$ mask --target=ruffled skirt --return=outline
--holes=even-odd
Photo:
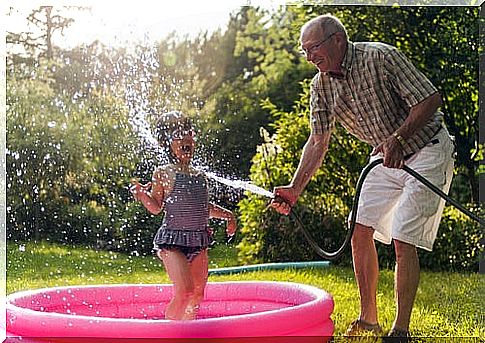
[[[211,236],[207,229],[197,230],[169,229],[162,226],[157,232],[154,238],[153,242],[155,247],[158,247],[158,245],[172,245],[190,247],[206,247],[210,246],[213,242],[212,234]]]

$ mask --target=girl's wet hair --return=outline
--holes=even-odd
[[[176,163],[178,160],[175,155],[171,147],[172,135],[175,130],[188,130],[193,129],[192,121],[186,115],[179,111],[169,111],[171,112],[162,113],[159,117],[156,122],[155,129],[155,134],[157,139],[159,143],[167,152],[168,158],[170,163]]]

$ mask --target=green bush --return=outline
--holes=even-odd
[[[135,151],[136,137],[132,131],[124,103],[113,95],[94,90],[86,97],[72,98],[56,93],[48,81],[41,78],[24,79],[16,77],[15,73],[10,75],[7,91],[7,155],[6,159],[7,179],[7,214],[8,239],[18,241],[39,240],[49,240],[53,242],[82,243],[92,245],[113,246],[115,233],[123,219],[123,204],[133,199],[126,188],[137,164],[143,156]]]
[[[125,204],[123,213],[120,217],[119,225],[113,236],[113,245],[116,250],[122,251],[139,255],[146,255],[151,253],[153,246],[153,237],[160,226],[162,221],[163,216],[156,216],[151,214],[145,209],[141,203],[137,202],[129,202]]]
[[[243,238],[238,247],[238,255],[239,261],[246,264],[268,262],[299,261],[317,260],[322,259],[313,250],[295,222],[287,216],[280,215],[274,211],[265,209],[266,203],[261,204],[261,200],[250,197],[240,202],[241,217]],[[326,251],[335,251],[341,242],[345,239],[346,229],[343,225],[345,219],[337,220],[335,216],[321,214],[317,211],[310,210],[302,205],[297,205],[294,209],[305,227],[310,233],[313,239]],[[345,256],[350,259],[350,251],[346,251]]]
[[[483,228],[480,227],[479,223],[473,220],[452,206],[447,206],[444,211],[440,225],[436,241],[432,252],[424,252],[420,253],[420,260],[422,265],[428,269],[437,270],[448,270],[455,271],[459,270],[474,271],[478,271],[480,258],[484,251],[483,238]],[[472,211],[478,215],[484,212],[476,209]]]

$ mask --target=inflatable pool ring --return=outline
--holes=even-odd
[[[165,320],[163,316],[164,310],[172,295],[172,285],[104,285],[49,288],[15,293],[7,296],[7,336],[36,337],[89,337],[124,338],[202,338],[304,336],[333,336],[334,327],[331,319],[334,303],[330,294],[313,286],[286,282],[245,282],[220,282],[208,283],[197,319],[189,321],[179,321]]]

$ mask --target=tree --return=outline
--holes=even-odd
[[[54,61],[54,55],[55,47],[52,42],[53,36],[57,31],[63,34],[65,30],[74,22],[74,18],[64,17],[64,14],[72,10],[85,10],[85,7],[71,6],[66,6],[59,8],[55,8],[52,6],[42,6],[33,10],[27,17],[27,22],[33,24],[41,33],[35,33],[31,31],[21,32],[7,32],[6,38],[7,48],[7,67],[17,69],[17,76],[20,77],[19,71],[22,70],[25,78],[31,77],[31,73],[36,73],[36,69],[40,66],[39,62],[43,59],[50,61]],[[10,16],[14,8],[10,8]]]
[[[249,174],[250,161],[256,150],[256,146],[262,142],[259,132],[260,126],[272,130],[269,125],[271,118],[261,105],[261,100],[268,98],[280,108],[289,110],[298,96],[299,88],[298,84],[310,70],[307,65],[302,63],[302,58],[299,54],[293,40],[293,16],[291,12],[280,11],[273,13],[257,8],[243,7],[231,23],[233,24],[227,32],[228,39],[234,39],[233,59],[228,70],[228,76],[218,89],[209,99],[200,113],[207,122],[207,129],[213,139],[215,150],[213,167],[227,174],[243,178]]]

